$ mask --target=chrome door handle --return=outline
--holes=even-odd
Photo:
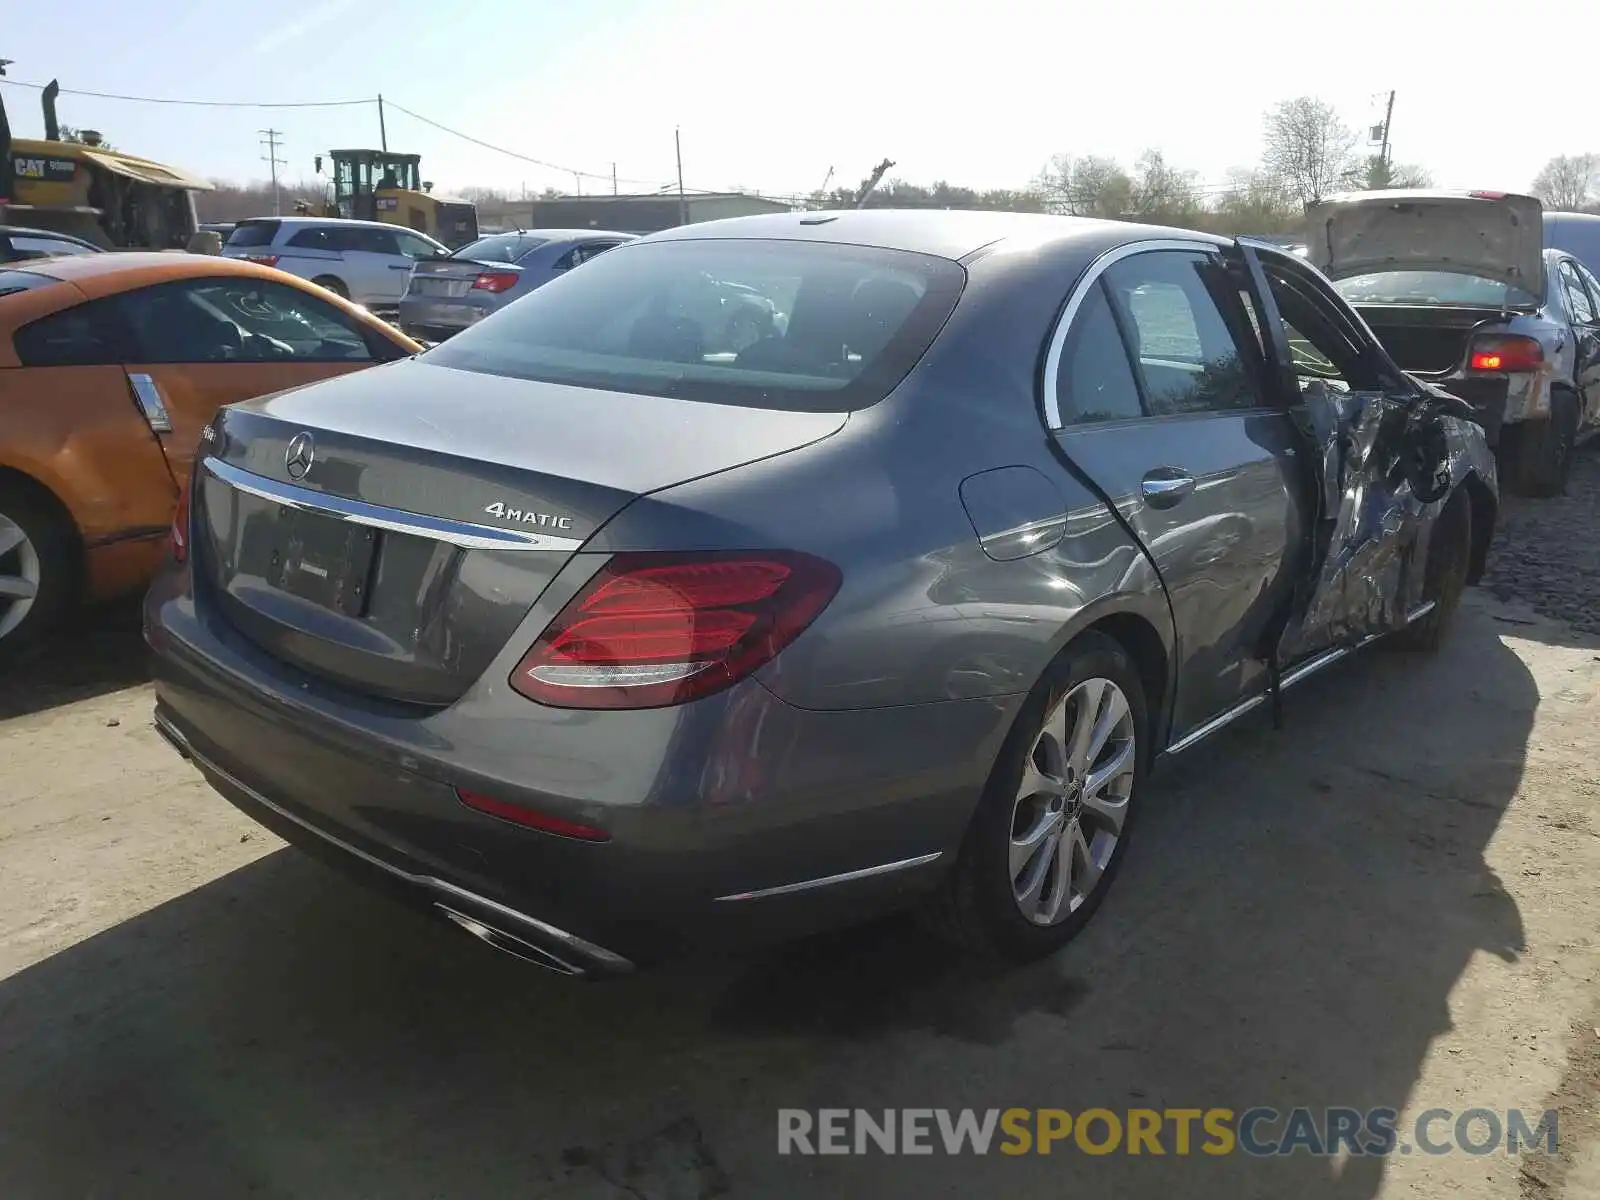
[[[1180,502],[1194,490],[1196,483],[1195,477],[1174,468],[1160,468],[1149,473],[1141,480],[1140,489],[1144,500],[1153,507],[1161,508],[1170,507]]]
[[[158,385],[150,375],[145,373],[129,373],[128,377],[136,403],[152,431],[158,434],[173,432],[173,426]]]

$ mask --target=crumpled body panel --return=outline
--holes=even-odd
[[[1492,490],[1497,489],[1495,463],[1481,428],[1462,415],[1462,402],[1432,387],[1421,401],[1368,392],[1339,392],[1317,384],[1305,391],[1307,431],[1314,446],[1316,520],[1310,562],[1275,649],[1277,662],[1290,663],[1326,649],[1351,646],[1367,638],[1404,628],[1410,614],[1422,605],[1430,535],[1449,498],[1474,474]]]

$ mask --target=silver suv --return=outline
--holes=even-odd
[[[344,219],[301,217],[275,217],[244,220],[234,228],[223,248],[223,255],[263,263],[319,284],[344,297],[372,309],[395,309],[406,291],[415,263],[450,256],[448,248],[421,233],[386,223]]]

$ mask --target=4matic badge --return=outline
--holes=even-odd
[[[554,529],[571,529],[573,521],[571,517],[511,507],[501,501],[497,501],[485,507],[484,512],[499,519]]]

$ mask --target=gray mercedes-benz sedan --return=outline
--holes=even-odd
[[[1138,225],[1017,214],[871,211],[763,216],[677,228],[613,249],[417,358],[226,408],[206,432],[144,620],[157,663],[156,725],[225,797],[278,832],[395,888],[497,948],[574,975],[604,975],[696,948],[724,948],[917,906],[958,943],[1017,961],[1054,951],[1091,917],[1124,856],[1151,768],[1260,705],[1284,717],[1283,690],[1373,638],[1426,649],[1437,644],[1464,585],[1482,571],[1498,501],[1493,459],[1462,401],[1402,373],[1315,267],[1278,247]],[[736,351],[681,298],[707,277],[752,290],[788,319]]]

